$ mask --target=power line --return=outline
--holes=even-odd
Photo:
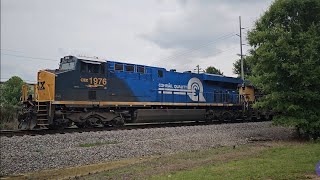
[[[160,62],[167,61],[168,61],[183,55],[186,55],[187,54],[198,50],[209,45],[213,44],[219,40],[221,40],[229,38],[234,36],[236,34],[230,33],[229,34],[222,36],[218,38],[213,41],[208,42],[201,45],[197,47],[192,48],[185,51],[180,51],[180,52],[176,54],[160,60],[159,60],[155,62],[162,61]]]
[[[3,51],[8,51],[13,52],[24,53],[21,51],[13,50],[9,49],[5,49],[1,48],[0,50]]]
[[[6,79],[8,80],[9,79],[13,77],[13,76],[9,78],[8,77],[2,78],[0,78],[1,80]],[[27,80],[25,81],[29,81],[36,82],[32,80]]]
[[[30,80],[23,80],[22,78],[23,81],[27,83],[32,84],[36,83],[36,81]],[[2,80],[0,82],[5,82],[11,78],[0,78]]]
[[[174,55],[170,56],[169,56],[166,58],[155,61],[152,63],[156,63],[162,61],[160,62],[171,60],[174,58],[181,56],[200,49],[209,45],[213,44],[219,40],[223,40],[229,38],[230,38],[236,35],[233,31],[232,33],[229,33],[225,35],[221,36],[217,38],[212,41],[205,43],[201,45],[187,50],[181,51],[178,53]]]
[[[210,55],[211,56],[217,55],[225,52],[229,52],[230,51],[239,48],[237,47],[232,47],[234,48],[229,48],[222,51],[220,51]],[[184,67],[188,65],[187,63],[191,62],[192,60],[193,62],[192,58],[191,60],[184,61],[183,63],[185,63],[185,64],[181,66]],[[210,62],[206,63],[204,64],[210,64]]]
[[[215,63],[210,62],[204,63],[199,63],[204,67],[213,66],[217,66],[215,65],[219,66],[219,64],[220,66],[219,61]],[[230,56],[234,54],[230,54],[226,56],[223,58],[228,59],[226,58]],[[232,67],[233,69],[233,66]]]
[[[29,56],[17,55],[13,54],[3,53],[1,51],[1,55],[11,56],[21,58],[27,58],[35,60],[40,60],[49,61],[53,61],[57,62],[58,60],[46,58],[34,57]]]

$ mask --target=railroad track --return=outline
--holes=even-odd
[[[40,135],[55,134],[79,133],[88,132],[108,131],[127,130],[140,129],[155,128],[174,127],[191,126],[200,125],[221,124],[221,122],[215,121],[213,122],[185,122],[163,123],[157,123],[139,124],[133,123],[135,124],[126,124],[125,126],[117,127],[109,127],[87,128],[77,128],[55,129],[45,129],[23,130],[0,130],[0,137],[4,136],[8,137],[21,136],[27,135],[32,136]],[[224,122],[227,123],[238,123],[249,122],[247,121],[234,121],[230,122]],[[259,121],[255,121],[253,122],[257,122]]]

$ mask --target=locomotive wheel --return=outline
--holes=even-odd
[[[222,113],[218,115],[217,118],[219,123],[224,123],[225,119],[225,118]]]
[[[253,118],[254,119],[251,113],[247,114],[246,118],[246,122],[253,122]]]
[[[233,122],[236,122],[243,121],[242,113],[241,113],[237,111],[233,113],[235,114],[234,115]]]
[[[47,126],[49,127],[47,128],[55,130],[62,129],[64,128],[62,127],[57,125],[53,125],[51,124]]]
[[[47,127],[50,129],[63,129],[71,126],[72,125],[72,121],[68,119],[55,119],[53,124],[51,124]]]
[[[115,117],[111,122],[111,125],[114,127],[120,127],[124,125],[124,119],[122,117],[118,116],[119,117]]]
[[[209,123],[213,122],[214,118],[214,115],[208,115],[206,118],[205,122]]]
[[[231,113],[227,111],[226,111],[222,113],[221,113],[219,117],[219,122],[222,123],[226,121],[232,121],[233,117]]]
[[[91,128],[98,127],[103,127],[102,121],[98,118],[96,117],[91,117],[87,119],[85,123],[83,123],[85,127]]]
[[[102,127],[104,126],[103,122],[98,118],[94,117],[90,117],[92,118],[88,118],[85,122],[75,122],[75,125],[79,128],[87,128]]]
[[[98,127],[96,126],[91,122],[88,122],[86,121],[87,122],[75,123],[75,125],[79,128],[87,128]]]
[[[213,122],[215,118],[214,113],[212,110],[209,110],[208,112],[207,110],[205,122],[209,123]]]
[[[75,125],[79,128],[84,128],[85,126],[85,124],[83,123],[75,123]]]

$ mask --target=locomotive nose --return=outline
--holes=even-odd
[[[41,101],[52,101],[54,100],[55,86],[55,74],[51,72],[44,70],[42,70],[38,72],[37,83],[37,89],[36,87],[37,92],[35,95],[36,100]]]

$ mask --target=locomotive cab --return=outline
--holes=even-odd
[[[255,90],[253,86],[251,85],[242,84],[240,88],[239,86],[239,93],[241,100],[241,102],[245,102],[252,103],[255,101]]]
[[[66,70],[74,70],[76,67],[77,60],[72,56],[67,56],[65,57],[60,59],[59,70],[63,71]]]
[[[58,72],[62,73],[66,71],[70,71],[74,70],[75,71],[80,72],[80,74],[105,74],[105,66],[106,62],[105,60],[101,60],[95,57],[95,58],[84,57],[66,56],[65,57],[60,59],[60,62]]]

